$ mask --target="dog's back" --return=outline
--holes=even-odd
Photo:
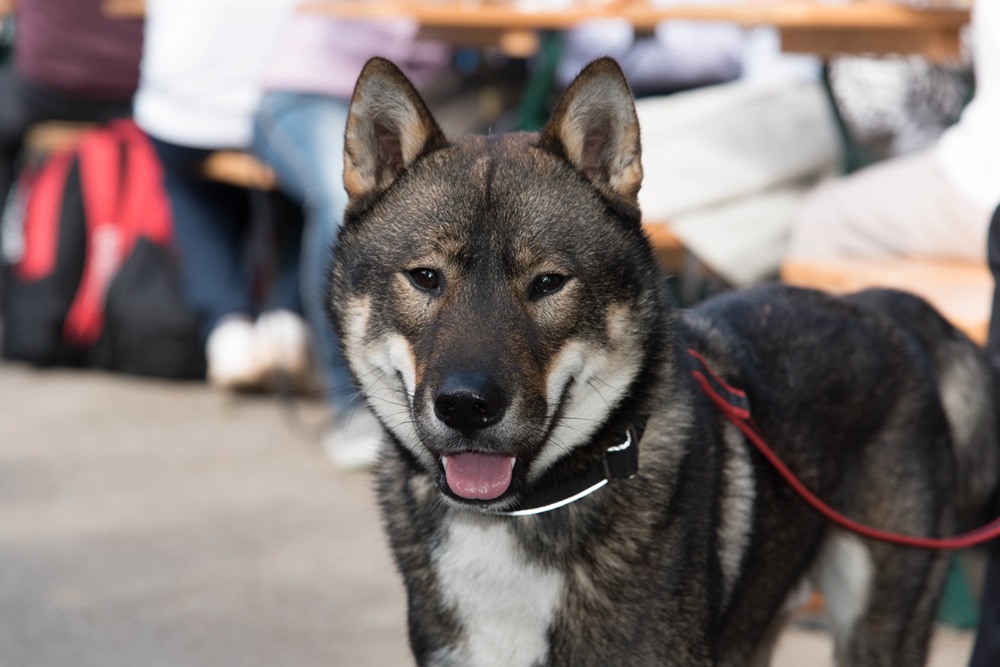
[[[973,511],[987,504],[997,489],[1000,467],[997,410],[1000,406],[993,374],[983,350],[944,318],[930,304],[914,294],[890,289],[871,289],[834,299],[818,292],[784,287],[765,287],[724,296],[701,305],[694,311],[713,321],[715,327],[729,327],[730,340],[741,341],[753,349],[752,354],[798,364],[812,375],[807,391],[826,395],[825,386],[840,379],[851,391],[826,403],[840,410],[849,409],[883,415],[877,408],[884,402],[888,384],[895,392],[918,396],[928,391],[935,392],[947,422],[956,461],[960,509]],[[796,377],[780,368],[772,369],[777,375],[763,381],[771,387],[780,382],[779,376]],[[762,400],[764,410],[775,404],[776,395]],[[910,386],[895,385],[904,379]],[[762,367],[757,372],[770,372]]]
[[[846,515],[873,527],[919,536],[949,536],[958,529],[957,510],[981,510],[996,491],[999,454],[992,376],[982,351],[918,297],[890,290],[873,290],[838,298],[810,290],[772,286],[723,295],[698,306],[688,318],[695,334],[733,383],[747,389],[754,420],[786,464],[799,473],[808,487]],[[838,528],[826,528],[807,578],[824,593],[842,665],[884,664],[877,634],[898,639],[891,664],[921,664],[947,564],[947,553],[908,549],[861,539]],[[775,552],[790,552],[808,523],[799,513],[812,511],[779,480],[770,488],[770,471],[759,475],[770,508],[761,510],[754,526],[770,536],[751,559],[772,560]],[[734,593],[732,612],[737,619],[767,598],[769,573]],[[762,569],[781,568],[791,561],[770,562]]]
[[[995,379],[984,351],[948,322],[924,300],[910,293],[885,289],[871,289],[846,297],[850,301],[868,306],[890,318],[925,350],[933,365],[936,381],[950,429],[960,483],[958,501],[960,510],[975,512],[987,505],[996,491],[1000,469],[997,415],[1000,402],[997,398]]]

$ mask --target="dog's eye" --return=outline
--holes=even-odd
[[[439,291],[440,282],[438,273],[435,270],[426,268],[417,268],[408,272],[410,278],[415,286],[423,290],[435,292]]]
[[[531,298],[537,298],[557,292],[566,283],[566,277],[558,274],[544,274],[535,279],[531,287],[530,292]]]

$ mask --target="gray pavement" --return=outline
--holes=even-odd
[[[385,545],[368,475],[338,473],[327,464],[317,444],[292,430],[274,397],[227,398],[200,385],[153,382],[89,372],[37,372],[14,364],[0,366],[0,667],[150,667],[412,665],[406,648],[403,592]],[[779,667],[831,666],[829,640],[823,633],[797,628],[784,635],[775,662]],[[935,638],[934,667],[958,667],[966,663],[972,635],[942,629]],[[315,403],[305,405],[306,416],[318,421],[323,410]]]

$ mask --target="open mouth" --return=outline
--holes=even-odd
[[[468,500],[493,500],[499,498],[510,488],[513,476],[513,470],[516,460],[514,456],[473,452],[464,452],[441,457],[445,480],[450,491],[457,497]]]

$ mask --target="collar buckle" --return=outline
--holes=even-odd
[[[606,480],[621,479],[631,479],[638,473],[638,437],[633,429],[629,427],[626,431],[626,439],[622,443],[607,448],[603,461]]]

